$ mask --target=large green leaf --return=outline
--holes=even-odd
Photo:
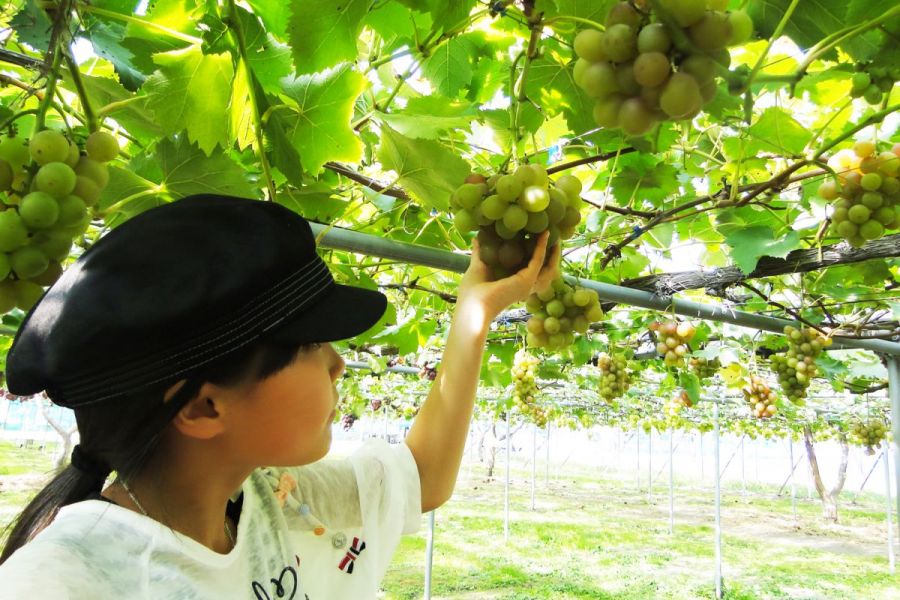
[[[748,154],[752,155],[759,149],[792,155],[800,154],[812,138],[812,134],[787,112],[781,108],[771,107],[765,111],[762,115],[748,130],[755,139],[753,144],[748,149]]]
[[[802,48],[810,48],[825,37],[859,21],[850,21],[848,13],[849,0],[803,0],[798,2],[784,30],[785,34],[789,36]],[[762,37],[770,37],[787,11],[792,0],[759,0],[747,3],[747,10],[752,17],[756,29]],[[870,34],[850,38],[840,45],[856,60],[863,61],[871,59],[877,51],[877,36]],[[864,17],[869,19],[877,14],[879,7],[870,0],[866,0],[867,7],[854,12],[854,18]],[[889,3],[882,5],[886,9]]]
[[[469,85],[472,79],[471,58],[471,45],[466,39],[457,37],[452,39],[436,48],[432,54],[422,65],[423,72],[432,82],[443,95],[452,98],[457,96],[460,90]]]
[[[288,46],[279,42],[262,27],[257,16],[250,13],[238,6],[237,13],[240,20],[248,55],[247,61],[255,77],[259,82],[265,92],[276,95],[280,90],[280,80],[292,72],[291,50]]]
[[[165,133],[171,135],[186,130],[190,140],[197,143],[202,150],[210,156],[217,145],[229,146],[229,109],[234,73],[231,56],[227,54],[204,55],[197,45],[185,49],[155,55],[154,59],[160,70],[145,82],[144,88],[148,94],[147,107],[153,111]]]
[[[431,95],[411,99],[403,110],[389,114],[381,113],[376,114],[378,119],[389,124],[393,129],[406,136],[415,138],[436,139],[443,133],[453,130],[467,129],[472,121],[478,118],[479,114],[474,105],[461,102],[454,102],[439,95]]]
[[[734,231],[725,237],[725,241],[732,248],[731,256],[735,263],[744,273],[749,274],[754,270],[760,257],[765,256],[784,258],[790,252],[800,247],[800,235],[794,230],[781,237],[777,237],[771,228],[758,226]]]
[[[362,152],[362,143],[350,126],[354,102],[366,85],[362,76],[347,66],[314,74],[283,78],[282,83],[284,95],[293,105],[294,110],[291,114],[281,110],[286,135],[301,157],[305,170],[314,175],[320,171],[323,164],[329,161],[358,162]]]
[[[18,40],[39,51],[46,52],[50,41],[52,25],[45,11],[37,6],[37,2],[31,1],[26,1],[19,12],[13,17],[9,24],[16,33]]]
[[[291,10],[291,3],[283,0],[247,0],[254,13],[263,21],[268,32],[282,39],[286,38],[287,26],[290,20]]]
[[[470,171],[469,165],[457,155],[437,142],[427,140],[411,139],[385,126],[382,131],[381,143],[378,154],[378,158],[384,167],[397,173],[399,184],[408,191],[413,198],[422,205],[444,210],[449,207],[449,195],[464,182]]]
[[[525,89],[529,98],[540,105],[548,116],[563,114],[570,129],[576,135],[596,127],[592,117],[593,103],[582,90],[575,85],[570,66],[546,55],[542,55],[531,63],[525,84]]]
[[[162,129],[153,115],[145,106],[146,100],[128,90],[112,78],[82,74],[81,76],[89,101],[96,110],[112,103],[119,103],[115,109],[107,113],[113,119],[128,130],[131,134],[143,139],[148,139],[162,135]]]
[[[357,44],[363,18],[368,8],[369,0],[325,0],[314,2],[303,0],[291,0],[291,17],[287,28],[287,32],[293,52],[294,62],[298,73],[310,73],[317,72],[341,62],[353,60],[357,55]]]

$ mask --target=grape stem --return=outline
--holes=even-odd
[[[62,53],[74,84],[76,92],[80,100],[85,121],[89,133],[93,133],[99,129],[99,120],[97,115],[93,109],[88,96],[78,65],[68,51],[64,50]]]
[[[256,141],[256,149],[267,187],[269,201],[274,201],[276,197],[276,187],[266,152],[265,145],[264,128],[259,110],[258,85],[254,74],[249,66],[247,49],[244,35],[237,12],[234,0],[228,0],[226,8],[228,12],[224,21],[231,31],[235,40],[237,49],[240,59],[240,67],[244,70],[244,74],[248,83],[248,93],[250,101]]]
[[[740,92],[746,91],[764,66],[765,61],[775,42],[781,37],[782,33],[798,5],[800,0],[792,0],[778,24],[769,39],[767,44],[740,90]]]
[[[605,31],[605,26],[599,23],[589,19],[567,15],[560,15],[549,18],[544,21],[544,25],[548,26],[552,26],[553,23],[560,22],[571,22],[584,24],[601,31]]]

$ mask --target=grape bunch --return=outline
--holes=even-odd
[[[864,98],[869,105],[876,105],[881,103],[884,95],[889,93],[900,78],[900,66],[887,67],[870,65],[858,62],[855,66],[856,71],[851,78],[851,88],[850,95],[854,98]]]
[[[650,330],[658,334],[657,352],[664,360],[665,366],[678,367],[684,366],[684,357],[690,350],[688,344],[695,334],[696,330],[693,324],[689,322],[666,321],[651,323]]]
[[[879,239],[889,230],[900,229],[900,144],[895,144],[891,151],[878,152],[875,142],[865,140],[856,142],[852,151],[844,150],[837,153],[829,160],[829,164],[838,174],[837,181],[830,179],[823,182],[816,193],[823,199],[833,201],[831,219],[833,231],[855,247],[860,247],[867,241]]]
[[[344,413],[341,418],[341,425],[344,431],[349,431],[357,420],[358,420],[358,416],[352,413]]]
[[[689,362],[690,369],[696,374],[698,378],[702,380],[710,378],[716,375],[716,374],[721,367],[721,364],[717,357],[710,360],[697,357],[692,357]]]
[[[527,345],[533,348],[561,349],[574,343],[576,333],[583,333],[587,331],[591,323],[601,320],[604,314],[599,302],[599,297],[595,291],[578,286],[572,287],[561,278],[556,280],[544,291],[530,295],[526,301],[526,307],[531,316],[525,325],[528,331],[526,338]]]
[[[421,365],[419,370],[418,375],[420,379],[426,379],[430,381],[434,381],[437,376],[437,364],[435,363],[426,362]]]
[[[887,438],[888,428],[885,422],[880,419],[868,419],[854,422],[850,430],[850,436],[853,441],[859,445],[866,447],[866,453],[873,456],[877,447]]]
[[[727,46],[740,44],[751,38],[753,27],[752,19],[743,11],[725,12],[726,0],[662,0],[661,4],[666,13],[665,17],[636,9],[629,1],[616,3],[607,15],[605,32],[585,28],[574,39],[574,50],[578,57],[573,70],[574,82],[596,101],[593,114],[596,123],[603,128],[622,128],[628,135],[643,135],[658,121],[691,119],[714,97],[717,88],[716,73],[731,64]],[[687,53],[676,47],[675,41],[687,39],[692,49]]]
[[[771,356],[771,364],[779,379],[779,383],[788,399],[795,403],[801,401],[806,395],[806,391],[811,381],[817,374],[815,360],[821,353],[823,349],[830,346],[832,342],[831,338],[823,336],[813,328],[798,329],[792,326],[785,326],[784,332],[788,342],[788,350],[784,355],[776,354]]]
[[[664,404],[664,411],[667,416],[672,417],[676,416],[685,408],[691,408],[693,404],[687,392],[682,390],[672,398],[668,399]]]
[[[777,414],[777,408],[775,404],[775,393],[763,379],[756,375],[750,375],[750,385],[742,389],[744,395],[750,406],[752,415],[757,418],[768,418]]]
[[[627,365],[627,361],[625,357],[621,355],[610,355],[605,353],[601,353],[598,358],[597,365],[600,370],[599,387],[600,396],[608,402],[612,401],[616,398],[620,397],[629,389],[631,381],[631,376]]]
[[[521,413],[529,418],[539,427],[544,427],[547,422],[547,413],[535,403],[538,391],[536,380],[536,369],[539,363],[536,357],[521,349],[516,354],[511,372],[514,385],[513,398]]]
[[[488,180],[480,175],[473,175],[451,195],[450,203],[454,214],[454,225],[461,232],[478,231],[478,237],[480,256],[498,278],[510,275],[526,266],[533,252],[538,235],[549,230],[548,248],[559,240],[572,238],[581,219],[581,183],[575,176],[563,175],[555,181],[550,180],[543,166],[535,164],[521,166],[511,173],[491,176]]]
[[[382,400],[380,399],[374,399],[370,401],[370,406],[372,410],[376,412],[380,410],[382,408],[383,404]]]
[[[88,209],[96,203],[109,178],[106,164],[118,155],[119,147],[115,137],[105,132],[94,132],[87,137],[84,156],[78,146],[58,131],[48,129],[37,132],[27,142],[19,137],[0,138],[0,313],[5,313],[16,307],[27,310],[41,297],[44,287],[53,284],[63,271],[62,262],[67,258],[74,239],[86,231],[91,219]]]

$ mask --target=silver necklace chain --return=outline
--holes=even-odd
[[[148,513],[129,487],[125,481],[120,479],[119,482],[131,500],[141,512],[145,516],[149,517]],[[229,541],[232,549],[237,544],[229,526],[228,526],[227,517],[223,524],[225,533]]]

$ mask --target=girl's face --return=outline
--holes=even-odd
[[[301,349],[292,363],[264,380],[240,386],[235,391],[237,395],[229,405],[229,428],[239,456],[257,466],[295,466],[314,462],[327,454],[331,443],[331,428],[339,398],[335,383],[343,374],[345,362],[329,343],[324,343]]]

